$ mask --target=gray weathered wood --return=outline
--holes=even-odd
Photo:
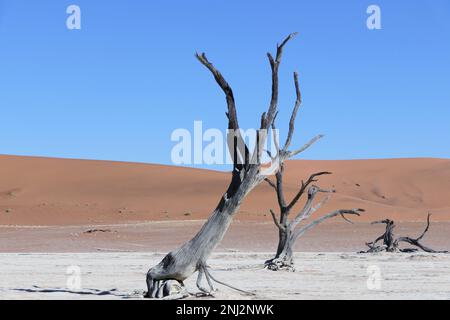
[[[200,284],[205,275],[208,282],[215,281],[224,284],[214,279],[206,267],[207,259],[223,238],[234,216],[238,211],[242,202],[251,190],[268,177],[261,172],[262,167],[260,162],[262,151],[261,147],[266,143],[267,135],[263,133],[271,128],[277,113],[278,103],[278,71],[281,60],[283,49],[287,42],[294,37],[295,33],[290,35],[278,46],[275,59],[270,53],[268,56],[272,72],[272,94],[268,109],[261,117],[261,126],[257,137],[258,141],[251,155],[248,148],[240,135],[235,102],[231,87],[222,75],[208,59],[205,54],[196,54],[197,59],[211,72],[218,84],[225,94],[227,105],[228,128],[232,131],[232,144],[228,143],[228,148],[234,162],[230,185],[220,200],[214,211],[198,233],[189,241],[177,249],[167,254],[160,263],[148,270],[146,281],[148,290],[145,297],[158,298],[173,294],[180,295],[173,287],[177,285],[184,287],[183,281],[199,270],[197,285],[202,292],[210,292]],[[276,173],[278,169],[279,153],[271,163]],[[237,148],[238,143],[243,148]],[[249,161],[255,159],[259,161]]]
[[[419,248],[426,252],[433,253],[448,253],[448,251],[437,251],[421,244],[420,241],[428,231],[430,226],[430,220],[431,214],[428,214],[427,219],[427,223],[426,227],[420,236],[416,238],[406,237],[401,237],[395,238],[394,232],[395,224],[393,220],[387,219],[372,222],[371,224],[386,224],[386,228],[385,232],[372,242],[366,243],[366,245],[370,248],[366,251],[362,251],[359,253],[373,253],[385,251],[390,252],[414,252],[419,250],[415,248],[400,248],[400,242],[405,242],[411,245]],[[378,244],[382,239],[383,241],[381,245]]]
[[[267,178],[265,180],[276,192],[279,209],[279,218],[271,208],[270,212],[273,220],[278,229],[279,237],[277,249],[275,257],[265,262],[266,268],[276,271],[281,269],[294,271],[293,251],[293,247],[298,238],[306,232],[321,222],[339,215],[346,219],[345,214],[355,215],[359,216],[363,209],[340,209],[327,214],[303,227],[299,227],[301,222],[311,217],[324,203],[328,201],[329,197],[325,197],[316,204],[314,204],[318,193],[333,193],[335,190],[325,190],[311,184],[317,181],[317,177],[330,174],[332,173],[325,171],[312,174],[306,182],[302,181],[299,190],[291,201],[287,202],[285,198],[283,187],[284,161],[306,150],[317,141],[323,137],[323,135],[319,135],[313,138],[301,148],[294,151],[289,150],[295,126],[295,121],[301,102],[301,92],[298,80],[298,74],[294,72],[294,83],[296,91],[296,98],[289,124],[289,131],[284,145],[281,149],[277,146],[279,156],[280,168],[276,175],[276,183]],[[306,191],[308,197],[303,207],[294,218],[289,220],[289,216],[298,202],[305,193]],[[271,129],[275,130],[275,124],[273,121]]]

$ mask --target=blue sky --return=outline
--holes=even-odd
[[[258,125],[260,113],[267,108],[270,95],[270,70],[265,53],[269,50],[274,51],[276,42],[294,30],[300,34],[286,49],[280,73],[280,112],[278,123],[283,137],[294,98],[292,71],[299,71],[304,100],[293,144],[299,146],[316,134],[323,133],[327,136],[302,156],[308,159],[339,159],[417,157],[450,157],[450,4],[447,0],[347,1],[237,1],[170,1],[0,0],[0,154],[9,154],[147,162],[171,164],[170,153],[174,143],[170,139],[171,132],[178,128],[192,129],[194,120],[202,120],[204,128],[226,128],[224,97],[211,76],[194,58],[195,51],[205,51],[210,59],[223,73],[234,89],[241,126],[249,129]],[[66,29],[66,8],[71,4],[79,5],[82,13],[82,30]],[[382,14],[382,30],[368,30],[366,8],[371,4],[379,4]]]

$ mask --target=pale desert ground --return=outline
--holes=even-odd
[[[297,272],[276,272],[264,270],[261,264],[271,254],[243,253],[215,253],[209,262],[213,275],[218,279],[229,283],[254,294],[254,296],[248,296],[219,285],[214,297],[218,299],[450,299],[450,256],[439,254],[392,254],[360,255],[352,253],[299,253],[295,256],[298,263]],[[36,254],[0,254],[0,294],[1,298],[20,299],[140,299],[145,289],[145,278],[146,266],[158,263],[164,255],[153,253],[116,253]],[[74,287],[72,266],[78,266],[80,272],[81,288]],[[185,281],[188,291],[192,293],[198,292],[195,286],[196,277],[194,276]]]
[[[146,164],[7,156],[0,156],[0,298],[47,299],[139,298],[144,288],[145,271],[162,258],[162,254],[177,247],[196,233],[216,204],[226,187],[230,175],[222,172]],[[301,180],[318,171],[332,171],[334,175],[323,177],[317,184],[325,188],[335,188],[337,192],[321,213],[338,208],[363,208],[367,211],[350,225],[339,218],[323,224],[306,234],[297,244],[297,272],[291,273],[262,270],[262,263],[275,250],[277,233],[267,209],[276,208],[275,195],[270,187],[262,184],[247,198],[225,238],[209,262],[217,278],[257,294],[248,298],[221,286],[215,297],[226,299],[353,299],[450,299],[450,255],[425,253],[361,255],[355,252],[365,249],[364,243],[373,240],[383,232],[383,225],[373,226],[368,222],[382,218],[391,218],[397,222],[396,234],[414,236],[422,233],[427,212],[432,213],[431,228],[422,242],[438,250],[450,250],[450,159],[391,159],[386,160],[318,161],[291,161],[287,163],[286,180],[288,197],[295,193]],[[80,266],[82,287],[78,290],[67,289],[67,266]],[[379,268],[381,288],[367,288],[371,268]],[[187,281],[189,290],[195,292],[195,275]]]

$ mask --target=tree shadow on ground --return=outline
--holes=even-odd
[[[11,290],[32,293],[66,293],[80,295],[106,296],[110,295],[112,296],[119,297],[124,299],[128,299],[142,297],[142,293],[134,292],[130,294],[123,293],[119,293],[116,288],[108,290],[103,290],[88,288],[81,290],[73,290],[62,288],[42,288],[38,286],[32,286],[32,288],[15,288]]]

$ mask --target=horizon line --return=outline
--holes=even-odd
[[[11,154],[6,154],[0,153],[0,157],[32,158],[39,159],[57,160],[80,161],[102,162],[121,163],[127,164],[150,165],[156,165],[169,167],[184,168],[188,168],[204,170],[226,172],[230,170],[221,170],[217,169],[217,166],[231,166],[230,164],[200,165],[178,165],[172,164],[151,162],[137,161],[117,160],[107,159],[85,158],[54,156],[31,155]],[[387,157],[383,158],[361,158],[339,159],[290,159],[285,162],[298,161],[331,161],[335,162],[340,161],[369,161],[378,160],[382,161],[391,160],[450,160],[450,158],[432,157]]]

